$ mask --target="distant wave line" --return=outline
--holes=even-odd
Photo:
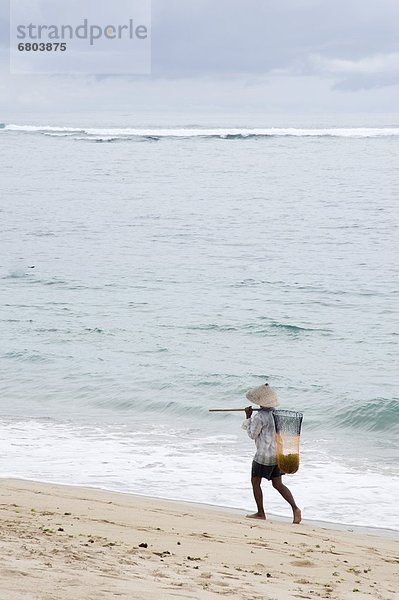
[[[79,136],[79,139],[107,138],[103,141],[115,141],[119,139],[146,138],[154,140],[161,138],[205,138],[238,139],[270,137],[328,137],[351,138],[369,138],[395,136],[399,136],[399,127],[389,127],[377,128],[373,127],[329,128],[238,128],[216,128],[186,127],[164,128],[160,127],[132,128],[63,127],[28,125],[5,124],[0,131],[10,131],[24,133],[35,133],[57,137],[72,137]]]

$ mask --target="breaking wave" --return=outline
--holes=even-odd
[[[339,426],[347,427],[364,431],[395,431],[399,433],[399,400],[396,398],[377,398],[366,402],[348,407],[340,411],[336,417],[336,421]]]
[[[215,138],[227,140],[238,140],[252,138],[285,137],[316,137],[321,138],[325,137],[344,138],[370,138],[394,136],[399,136],[399,127],[368,128],[364,127],[338,128],[223,128],[180,127],[170,128],[153,127],[133,128],[128,127],[124,128],[72,127],[63,127],[28,125],[5,124],[0,128],[2,132],[14,132],[45,135],[53,137],[66,137],[74,139],[101,142],[113,142],[126,140],[141,141],[156,141],[167,138]]]

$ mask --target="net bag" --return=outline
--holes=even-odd
[[[286,474],[293,474],[299,469],[299,456],[300,436],[303,417],[303,413],[287,410],[275,410],[273,413],[276,431],[277,453],[277,463],[280,470]]]

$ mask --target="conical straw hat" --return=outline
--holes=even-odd
[[[273,408],[279,405],[279,404],[276,392],[266,383],[258,387],[252,389],[247,392],[246,397],[249,401],[260,406],[264,408]]]

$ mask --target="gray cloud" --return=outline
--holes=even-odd
[[[355,59],[378,52],[389,53],[398,49],[399,3],[388,0],[383,0],[379,3],[355,0],[328,2],[324,0],[282,0],[278,2],[267,0],[248,0],[241,2],[230,0],[198,0],[194,3],[175,1],[153,0],[153,52],[155,72],[164,75],[177,75],[242,73],[265,74],[276,68],[296,69],[299,62],[306,64],[308,57],[317,54],[330,58]]]
[[[196,0],[153,0],[153,23],[152,27],[153,65],[152,77],[146,78],[124,78],[96,79],[92,77],[59,79],[56,88],[52,77],[9,77],[4,43],[8,37],[8,23],[3,4],[0,10],[0,62],[3,84],[0,94],[0,106],[21,106],[24,102],[23,89],[28,90],[27,97],[38,106],[54,103],[71,106],[86,106],[95,100],[101,108],[139,109],[144,106],[150,109],[174,107],[179,110],[185,107],[194,110],[262,110],[266,111],[337,110],[369,110],[376,105],[380,111],[397,110],[399,85],[399,39],[398,35],[399,3],[395,0],[337,0],[333,2],[321,0]],[[108,0],[97,0],[99,13]]]
[[[377,74],[375,75],[357,75],[350,78],[343,78],[333,84],[332,89],[340,91],[361,91],[389,87],[398,86],[399,82],[399,78],[397,74],[390,75],[382,74]],[[398,96],[396,95],[395,103],[397,107],[397,100]]]

